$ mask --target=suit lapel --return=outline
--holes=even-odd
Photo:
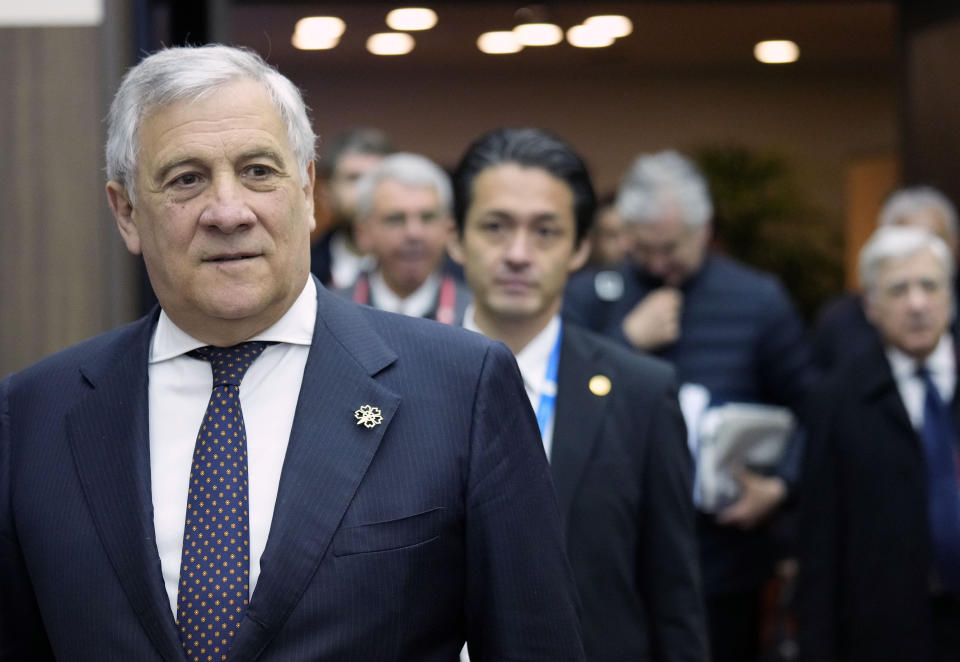
[[[107,345],[107,350],[90,358],[81,371],[89,391],[67,416],[68,438],[83,491],[103,545],[129,601],[154,645],[166,661],[183,660],[182,653],[164,586],[155,540],[150,483],[147,371],[149,341],[156,318],[156,313],[123,330],[118,341]]]
[[[911,422],[890,367],[888,358],[878,343],[875,353],[869,355],[869,360],[862,360],[860,364],[862,369],[859,373],[863,391],[867,399],[874,400],[892,425],[896,426],[904,433],[896,437],[911,440],[916,440],[916,433]]]
[[[231,661],[256,659],[288,617],[314,575],[400,403],[400,398],[372,378],[397,358],[367,323],[360,308],[337,298],[318,285],[318,315],[283,469],[269,538],[261,560],[261,574],[231,653]],[[353,413],[365,404],[379,409],[383,420],[373,427],[359,425]]]
[[[551,457],[551,470],[562,516],[566,523],[576,490],[595,445],[607,406],[608,398],[595,396],[589,389],[590,379],[602,371],[596,348],[590,348],[584,341],[581,331],[569,324],[564,324],[558,379],[558,391]]]

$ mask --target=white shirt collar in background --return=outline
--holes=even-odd
[[[555,344],[560,325],[560,315],[555,315],[541,331],[515,356],[522,376],[526,392],[532,408],[536,413],[546,382],[546,374],[550,356]],[[543,445],[548,458],[550,457],[552,448],[552,434],[556,417],[554,412],[543,433]],[[471,303],[465,312],[463,327],[469,330],[482,333],[476,324],[474,316],[474,307]]]
[[[330,250],[330,266],[332,283],[333,287],[342,288],[351,287],[362,272],[373,268],[375,261],[371,255],[356,255],[347,245],[346,238],[344,232],[337,231],[332,236],[329,244]]]
[[[377,308],[385,311],[402,314],[414,317],[423,317],[431,312],[437,300],[442,277],[435,273],[430,275],[423,284],[406,298],[399,297],[391,290],[384,280],[379,270],[375,270],[370,276],[371,302],[375,302]]]

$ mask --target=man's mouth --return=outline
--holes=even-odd
[[[254,258],[260,255],[256,253],[237,252],[239,253],[227,253],[214,255],[204,259],[205,262],[223,263],[230,262],[235,262]]]

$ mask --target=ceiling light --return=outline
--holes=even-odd
[[[346,26],[343,20],[334,16],[313,16],[300,19],[296,24],[294,34],[299,35],[302,39],[311,40],[324,40],[339,39],[345,31]]]
[[[515,34],[511,31],[493,31],[482,34],[477,40],[477,46],[483,52],[489,54],[501,54],[516,53],[523,49],[523,45],[518,40]]]
[[[295,32],[291,38],[291,42],[294,47],[301,50],[327,50],[336,47],[339,43],[339,38],[308,37]]]
[[[401,55],[406,54],[413,50],[415,43],[413,37],[407,34],[398,32],[393,32],[389,33],[378,33],[370,36],[366,43],[367,50],[372,53],[378,55]]]
[[[584,25],[593,27],[604,32],[614,39],[624,37],[632,33],[633,29],[633,25],[631,21],[628,17],[621,15],[597,15],[590,17],[584,21]]]
[[[558,44],[563,38],[563,32],[559,26],[549,23],[527,23],[516,26],[513,31],[520,43],[526,46],[548,46]]]
[[[799,48],[795,42],[788,40],[771,40],[758,42],[754,48],[754,55],[757,60],[763,63],[769,64],[790,63],[795,62],[799,57]]]
[[[607,32],[592,25],[583,24],[574,26],[568,30],[566,34],[567,40],[571,45],[581,48],[597,48],[606,47],[614,43],[615,39],[611,36]]]
[[[390,11],[386,18],[387,25],[394,30],[401,31],[406,31],[427,30],[435,26],[437,22],[437,15],[433,10],[426,8],[401,8]]]

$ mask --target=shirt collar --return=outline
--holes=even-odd
[[[923,363],[935,381],[940,377],[951,375],[955,370],[955,359],[951,333],[944,333],[933,351]],[[889,346],[886,351],[893,375],[898,380],[915,376],[917,369],[918,361],[895,347]]]
[[[550,356],[556,342],[560,324],[560,317],[558,313],[551,318],[547,325],[516,355],[516,360],[529,396],[534,400],[533,393],[538,397],[542,392]],[[482,333],[476,324],[474,315],[475,309],[472,303],[467,307],[464,316],[463,327],[469,330]]]
[[[351,251],[348,246],[345,231],[337,231],[332,235],[329,245],[330,250],[332,279],[335,286],[340,287],[347,287],[353,284],[360,273],[373,267],[375,260],[371,255],[358,255]]]
[[[282,317],[269,328],[249,339],[310,346],[316,321],[317,301],[317,292],[313,277],[308,277],[305,286],[295,301]],[[162,310],[152,339],[149,363],[155,363],[177,357],[207,344],[193,337],[181,329]]]
[[[431,274],[424,283],[406,298],[399,297],[391,290],[384,280],[380,271],[376,270],[370,277],[371,300],[375,302],[377,308],[390,312],[399,313],[417,317],[422,317],[428,314],[432,309],[440,287],[441,277],[436,273]]]

